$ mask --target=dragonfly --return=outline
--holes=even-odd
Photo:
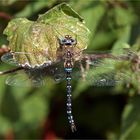
[[[67,111],[67,115],[68,119],[72,132],[76,132],[76,127],[73,115],[72,114],[72,79],[81,79],[91,85],[104,86],[113,86],[123,79],[121,77],[129,77],[123,71],[117,79],[113,71],[114,68],[112,63],[123,61],[136,60],[134,56],[136,56],[135,53],[129,53],[129,50],[127,54],[117,56],[111,53],[103,52],[97,53],[89,53],[83,52],[86,50],[87,46],[89,30],[85,27],[80,16],[65,3],[57,6],[45,14],[38,18],[37,22],[28,21],[27,19],[21,19],[23,18],[16,19],[10,22],[5,32],[8,37],[10,49],[8,53],[4,54],[0,59],[4,62],[16,66],[17,68],[6,71],[0,72],[0,75],[9,74],[13,74],[6,79],[6,84],[10,85],[19,86],[32,86],[39,87],[46,84],[45,77],[52,77],[57,83],[65,80],[66,82],[67,102],[66,100]],[[67,20],[67,23],[63,22]],[[109,65],[107,68],[107,63]]]
[[[31,53],[23,52],[11,52],[7,53],[1,57],[1,60],[6,63],[18,66],[17,68],[10,70],[2,72],[0,74],[1,75],[12,73],[15,74],[11,76],[6,80],[6,84],[10,85],[19,86],[28,86],[32,83],[32,86],[38,87],[43,85],[45,84],[44,77],[50,76],[57,82],[61,82],[62,80],[66,80],[67,102],[66,101],[67,109],[68,121],[69,121],[71,128],[72,132],[76,131],[76,127],[72,113],[72,87],[71,83],[72,77],[73,75],[73,79],[80,78],[80,76],[82,80],[86,80],[84,71],[85,72],[91,69],[94,73],[94,69],[98,68],[101,65],[105,64],[104,58],[105,59],[117,61],[127,61],[131,59],[130,54],[116,56],[110,53],[101,52],[99,53],[95,53],[91,54],[83,53],[83,51],[78,50],[74,50],[76,49],[77,40],[70,35],[66,35],[62,38],[58,40],[59,44],[57,60],[56,62],[48,61],[39,66],[32,67],[29,63],[22,64],[18,61],[18,57],[22,56],[24,60],[25,59],[32,55]],[[109,72],[109,74],[102,73],[101,75],[99,71],[99,73],[98,77],[91,77],[93,76],[89,74],[88,81],[92,82],[92,78],[96,80],[92,83],[92,85],[99,86],[114,86],[120,79],[115,80],[113,76],[114,76],[112,72]],[[15,73],[18,71],[23,71],[26,75],[26,79],[25,77],[23,78],[22,74],[18,73]],[[121,78],[126,75],[122,72]],[[77,72],[73,70],[75,69],[74,68],[78,69]],[[103,66],[107,68],[106,64]],[[29,80],[27,79],[30,79],[30,83],[28,82]],[[133,57],[134,59],[134,55],[133,53]]]

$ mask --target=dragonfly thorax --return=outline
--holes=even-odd
[[[74,65],[72,60],[66,60],[64,63],[64,67],[67,68],[73,68],[73,64]]]
[[[66,61],[66,60],[70,60],[73,61],[76,48],[76,47],[77,42],[76,39],[72,38],[73,37],[69,35],[65,35],[64,38],[60,39],[59,40],[59,44],[60,46],[58,50],[59,54],[58,52],[58,57],[61,58]]]

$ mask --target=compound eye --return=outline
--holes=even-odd
[[[71,39],[71,42],[74,42],[74,39]]]
[[[77,42],[73,39],[71,39],[71,42],[74,44]]]
[[[60,44],[63,45],[65,44],[67,40],[65,39],[60,39]]]
[[[65,39],[63,39],[62,42],[65,43],[68,41]]]

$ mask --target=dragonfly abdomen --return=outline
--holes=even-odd
[[[67,110],[68,120],[71,126],[71,128],[72,132],[76,131],[76,127],[74,121],[72,113],[72,103],[71,98],[72,94],[71,96],[72,89],[71,82],[72,77],[71,76],[72,68],[67,68],[66,66],[65,70],[66,74],[66,81],[67,85],[66,83],[67,93],[67,100],[66,104],[67,106]]]

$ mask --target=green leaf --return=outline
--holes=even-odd
[[[15,14],[15,17],[29,17],[37,12],[42,9],[47,7],[51,7],[55,1],[56,0],[48,0],[47,2],[44,0],[38,1],[40,0],[35,0],[37,1],[32,1],[31,3],[27,4],[27,5],[23,10],[18,12],[18,13]]]
[[[52,26],[52,30],[54,30],[54,34],[60,39],[64,37],[66,36],[64,35],[70,35],[74,38],[77,39],[77,43],[76,47],[82,50],[86,49],[88,44],[90,31],[88,29],[85,25],[84,22],[83,18],[76,12],[67,4],[66,3],[62,3],[62,4],[56,6],[48,11],[44,14],[39,16],[37,22],[40,22],[44,24]]]
[[[116,24],[119,26],[126,26],[132,24],[130,23],[134,23],[134,22],[136,18],[136,17],[133,12],[132,9],[125,9],[121,7],[117,7],[113,9],[115,10],[114,11],[116,15]]]
[[[0,3],[0,5],[4,6],[8,6],[11,5],[17,1],[19,0],[8,0],[4,1],[6,0],[1,0]]]
[[[120,140],[128,139],[129,134],[133,131],[134,131],[135,127],[137,126],[139,121],[140,121],[140,113],[139,109],[140,103],[140,96],[138,95],[130,98],[128,103],[125,107],[124,112],[123,110],[122,123],[121,132],[120,136]]]
[[[48,111],[48,103],[46,103],[46,101],[43,96],[35,94],[29,97],[26,100],[25,99],[21,105],[21,120],[26,123],[31,124],[35,123],[36,124],[40,123],[43,119],[44,120],[47,115]]]
[[[11,123],[8,121],[9,120],[4,117],[0,116],[0,135],[6,135],[12,128],[12,126]]]
[[[67,15],[67,18],[72,17],[73,17],[72,20],[76,20],[76,21],[80,20],[78,21],[83,22],[83,18],[76,12],[67,4],[65,3],[61,3],[63,4],[60,4],[54,7],[45,13],[46,14],[39,15],[38,21],[40,22],[47,23],[45,24],[49,23],[65,18]],[[73,19],[74,18],[76,19]]]
[[[98,4],[97,6],[96,3],[94,5],[94,1],[92,4],[91,2],[89,6],[84,9],[82,9],[80,13],[81,13],[81,14],[84,18],[86,21],[87,28],[88,26],[90,30],[91,31],[93,36],[94,36],[94,34],[97,30],[97,28],[100,22],[103,17],[103,16],[105,13],[105,9],[104,5]]]
[[[108,33],[104,33],[105,35],[106,36],[101,36],[99,37],[97,33],[98,29],[98,25],[99,26],[102,19],[105,13],[105,6],[101,4],[96,2],[97,1],[94,1],[90,2],[88,6],[80,10],[82,11],[80,12],[82,16],[83,16],[86,21],[86,24],[88,28],[89,28],[91,32],[90,41],[89,47],[91,48],[91,47],[95,49],[97,49],[95,48],[99,49],[99,45],[102,43],[102,44],[106,44],[104,42],[104,40],[107,42],[112,39],[106,34]],[[96,32],[96,37],[95,35]],[[111,36],[112,38],[112,35]],[[102,41],[101,40],[102,38]]]
[[[11,20],[8,25],[4,32],[7,36],[11,50],[11,51],[16,52],[23,52],[23,54],[17,55],[19,54],[15,55],[14,56],[12,60],[17,64],[24,65],[26,64],[32,67],[42,65],[48,61],[48,60],[54,62],[57,60],[58,56],[56,53],[58,49],[60,46],[58,39],[61,39],[68,35],[77,40],[77,44],[75,48],[75,50],[81,51],[87,48],[88,43],[89,39],[89,33],[90,33],[88,29],[85,25],[82,18],[68,5],[66,3],[62,3],[62,4],[56,6],[48,11],[44,14],[39,16],[39,18],[35,22],[27,20],[26,18],[19,18]]]
[[[19,119],[20,115],[20,111],[17,100],[15,99],[14,95],[10,92],[10,88],[6,88],[6,90],[2,98],[1,104],[0,107],[0,111],[1,115],[5,116],[5,118],[6,118],[13,123],[17,121]]]

